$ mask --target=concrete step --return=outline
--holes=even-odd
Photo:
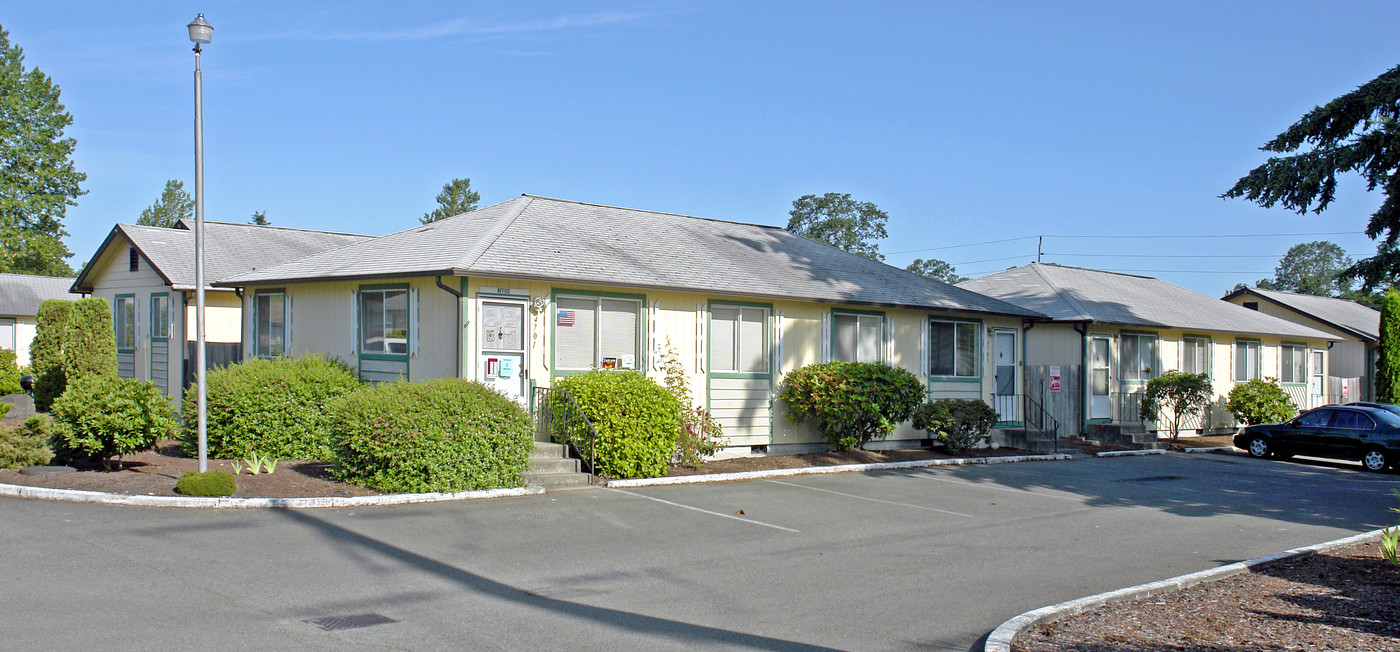
[[[543,487],[547,491],[572,488],[586,487],[590,485],[590,477],[587,473],[575,472],[542,472],[528,471],[522,474],[524,480],[527,485]]]
[[[532,458],[564,458],[568,457],[567,446],[563,444],[536,441],[534,444],[534,449],[530,456]]]
[[[579,459],[569,458],[537,457],[532,456],[529,460],[529,470],[533,472],[548,473],[577,473],[581,471],[581,463]]]
[[[589,474],[581,472],[581,461],[568,455],[567,445],[545,442],[535,442],[535,450],[529,455],[528,469],[522,476],[527,485],[542,486],[546,491],[589,486],[591,478]]]

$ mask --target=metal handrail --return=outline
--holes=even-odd
[[[1027,428],[1033,428],[1041,432],[1051,432],[1055,451],[1058,452],[1058,437],[1059,421],[1043,405],[1040,401],[1028,394],[992,394],[992,404],[1002,422],[1020,422]]]
[[[1058,453],[1058,439],[1059,421],[1040,402],[1027,394],[1026,424],[1031,425],[1033,415],[1036,428],[1042,432],[1048,431],[1052,433],[1052,439],[1054,443],[1054,452]],[[1045,422],[1047,418],[1051,424],[1048,429]]]
[[[587,467],[591,480],[597,476],[596,463],[596,429],[573,396],[564,390],[536,386],[532,403],[536,434],[548,436],[550,441],[568,446]]]

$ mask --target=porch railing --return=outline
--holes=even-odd
[[[1117,408],[1115,421],[1123,423],[1143,423],[1141,416],[1142,401],[1144,396],[1143,392],[1116,392],[1111,395],[1112,403]]]
[[[583,462],[591,476],[596,476],[596,430],[573,396],[565,390],[537,387],[533,389],[532,409],[536,438],[543,437],[554,443],[564,444]]]
[[[1044,406],[1037,398],[1026,394],[993,394],[992,399],[992,407],[998,413],[999,424],[1020,424],[1023,428],[1051,434],[1053,439],[1056,453],[1058,451],[1058,439],[1059,421]]]

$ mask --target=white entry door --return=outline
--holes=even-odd
[[[500,391],[507,396],[523,404],[525,400],[525,370],[527,334],[526,327],[527,304],[522,301],[483,299],[479,301],[478,360],[478,376],[479,381]]]
[[[1089,419],[1109,419],[1111,415],[1111,396],[1109,391],[1110,383],[1109,372],[1110,338],[1095,336],[1090,339]]]
[[[995,330],[993,337],[993,370],[995,406],[1001,422],[1018,422],[1022,420],[1020,415],[1019,394],[1016,381],[1017,377],[1018,355],[1016,344],[1016,332],[1008,330]]]

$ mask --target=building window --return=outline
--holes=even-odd
[[[1253,341],[1236,341],[1234,349],[1234,381],[1243,382],[1254,379],[1260,378],[1261,373],[1260,364],[1260,343]]]
[[[592,369],[641,369],[642,315],[642,300],[596,297],[560,296],[556,298],[555,335],[555,370],[560,371],[586,371]]]
[[[408,354],[408,292],[406,288],[360,290],[361,353],[402,356]]]
[[[769,309],[760,307],[721,305],[712,305],[710,311],[710,351],[711,371],[721,373],[769,374],[770,370],[768,322]]]
[[[1280,382],[1289,383],[1303,384],[1307,382],[1307,362],[1308,350],[1305,345],[1284,343],[1280,347],[1281,358],[1280,363]]]
[[[285,293],[280,291],[256,292],[253,302],[254,356],[273,357],[286,355],[285,341],[286,305]],[[375,352],[404,352],[401,348],[399,351],[385,351],[381,350]],[[406,338],[402,340],[406,343]]]
[[[129,271],[138,271],[139,267],[139,251],[134,247],[129,248]]]
[[[833,360],[850,362],[877,363],[882,361],[882,355],[884,339],[884,315],[832,312],[832,325],[831,356]]]
[[[1157,373],[1157,336],[1149,334],[1137,334],[1125,333],[1120,336],[1120,380],[1127,382],[1144,382],[1154,377]]]
[[[153,339],[167,339],[170,335],[170,299],[168,294],[152,294],[151,299],[151,328],[150,332]]]
[[[959,377],[972,378],[978,375],[977,354],[977,339],[979,324],[972,322],[951,322],[931,320],[929,351],[931,376]]]
[[[1181,371],[1193,374],[1210,374],[1208,356],[1210,348],[1210,340],[1205,338],[1191,337],[1184,337],[1182,344],[1182,362]]]
[[[114,315],[114,324],[116,344],[119,351],[126,352],[134,351],[136,344],[136,301],[133,295],[115,296]]]
[[[1258,302],[1243,302],[1243,307],[1252,310],[1258,311],[1259,307]]]

